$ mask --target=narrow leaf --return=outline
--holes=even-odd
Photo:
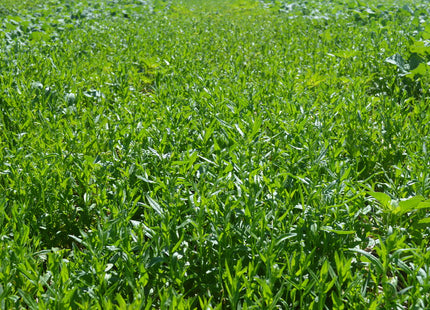
[[[418,224],[430,224],[430,217],[426,217],[428,218],[424,218],[420,220],[419,220]]]
[[[349,249],[349,250],[360,254],[367,258],[377,270],[378,272],[382,274],[383,272],[383,266],[381,261],[376,257],[370,253],[365,251],[361,249]]]
[[[153,199],[149,196],[147,196],[147,197],[149,204],[153,210],[160,215],[163,215],[163,211],[160,205]]]

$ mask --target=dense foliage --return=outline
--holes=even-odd
[[[426,309],[430,308],[429,196],[430,192],[429,143],[429,99],[430,5],[417,2],[301,1],[85,0],[29,1],[5,0],[0,5],[0,307],[40,309],[129,309],[213,309]]]

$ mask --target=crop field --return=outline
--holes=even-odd
[[[395,1],[155,0],[1,0],[0,5],[0,309],[430,309],[430,4],[425,1]]]

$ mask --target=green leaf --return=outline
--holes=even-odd
[[[409,67],[406,66],[406,62],[401,55],[396,53],[394,55],[387,58],[386,57],[386,62],[396,65],[401,71],[405,72],[409,71]]]
[[[27,305],[28,307],[29,305],[30,309],[39,309],[39,308],[33,297],[27,292],[23,291],[22,289],[18,288],[19,295],[21,295],[21,296]]]
[[[391,197],[384,193],[380,192],[368,192],[368,194],[377,200],[383,207],[387,209],[391,209],[391,203],[390,205],[391,199]]]
[[[149,196],[147,196],[147,197],[150,207],[160,215],[164,215],[163,209],[161,207],[156,201]]]
[[[321,230],[328,232],[330,232],[340,235],[346,235],[355,234],[356,232],[357,231],[349,230],[338,230],[327,228],[323,228],[325,227],[321,228]]]
[[[426,75],[428,69],[428,65],[424,63],[420,63],[416,68],[406,75],[406,76],[410,78],[414,78],[416,75],[421,76],[422,76]]]
[[[49,35],[43,32],[32,32],[31,34],[30,32],[29,38],[34,41],[45,41],[49,40]]]
[[[425,200],[427,201],[420,202],[416,207],[416,209],[423,209],[430,208],[430,200]]]
[[[378,273],[382,274],[384,269],[381,261],[373,255],[372,254],[361,249],[349,249],[349,250],[360,254],[367,258],[375,268]]]
[[[425,218],[418,221],[418,224],[430,224],[430,217]]]
[[[410,68],[413,69],[420,63],[425,61],[422,57],[426,57],[430,52],[430,46],[427,46],[425,42],[423,41],[414,41],[414,43],[409,47],[409,51],[412,53],[410,58],[409,59],[409,64],[415,66]]]
[[[125,301],[121,295],[119,294],[117,294],[115,299],[118,303],[118,308],[121,309],[127,309],[127,305]]]
[[[402,215],[412,210],[417,208],[419,204],[423,202],[425,200],[423,196],[415,196],[408,199],[399,201],[398,205],[393,211],[394,214]]]
[[[327,277],[329,268],[329,264],[328,260],[325,260],[323,264],[320,269],[320,283],[325,282]]]

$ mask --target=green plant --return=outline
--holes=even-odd
[[[430,190],[428,104],[425,87],[427,72],[426,20],[430,11],[428,4],[420,2],[309,1],[305,2],[236,0],[111,1],[97,0],[28,2],[11,0],[0,4],[0,238],[0,307],[40,309],[197,309],[325,309],[428,308],[430,293],[428,238],[428,211]],[[421,58],[418,73],[405,66],[414,52]],[[384,61],[401,62],[400,54],[404,62],[397,72]]]

